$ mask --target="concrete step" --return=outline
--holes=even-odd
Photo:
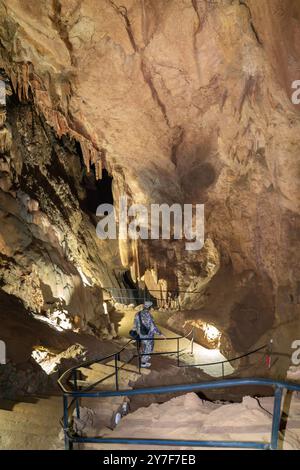
[[[77,385],[84,387],[86,387],[93,386],[93,390],[98,391],[110,391],[115,390],[115,383],[111,383],[99,384],[94,386],[94,382],[91,382],[83,381]],[[129,386],[127,382],[125,383],[119,382],[119,390],[131,390],[132,388],[133,387]]]
[[[100,380],[104,380],[94,387],[94,388],[98,390],[108,390],[115,389],[115,378],[114,374],[115,370],[115,364],[114,360],[113,360],[105,364],[93,364],[87,368],[83,367],[78,369],[82,374],[84,378],[82,379],[77,379],[77,385],[83,387],[90,386]],[[132,364],[125,364],[118,360],[118,366],[119,368],[118,373],[119,385],[121,389],[132,388],[127,385],[131,381],[135,381],[139,376],[138,367]],[[141,374],[149,374],[151,370],[145,369],[141,369]]]
[[[7,411],[0,410],[0,433],[1,435],[5,434],[10,431],[14,431],[19,430],[25,433],[31,431],[42,436],[46,433],[50,436],[54,436],[58,437],[61,427],[59,421],[56,417],[53,420],[49,415],[33,416],[27,414],[23,415],[20,413],[15,413]]]
[[[44,410],[51,410],[59,406],[62,402],[62,396],[51,396],[46,398],[35,397],[25,398],[19,401],[14,401],[6,399],[0,399],[0,409],[8,410],[14,410],[15,413],[19,411],[23,412],[27,410],[34,410],[38,407],[43,407]]]
[[[33,449],[37,450],[56,449],[64,449],[64,443],[60,440],[59,435],[61,428],[59,421],[63,413],[62,398],[56,395],[55,397],[43,398],[34,397],[25,401],[16,402],[9,400],[0,400],[0,448],[9,450],[14,449]]]
[[[30,423],[34,426],[47,426],[50,428],[56,428],[60,426],[59,422],[63,415],[63,411],[57,412],[52,413],[52,415],[43,413],[42,411],[33,413],[15,413],[10,411],[6,411],[0,410],[0,429],[3,429],[5,422],[11,422],[16,424],[19,423],[25,426]]]
[[[31,432],[22,430],[9,430],[4,433],[0,433],[0,448],[10,450],[43,450],[64,449],[64,442],[58,438],[52,437],[47,434],[47,427],[45,427],[43,434],[36,434],[35,432]]]
[[[5,399],[5,403],[2,399],[0,402],[0,411],[6,411],[15,414],[30,415],[28,416],[40,415],[49,416],[50,419],[62,413],[63,405],[62,397],[61,398],[50,403],[47,401],[39,400],[34,403],[22,402],[14,402],[6,400]]]

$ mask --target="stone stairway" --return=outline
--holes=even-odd
[[[0,402],[0,449],[12,449],[19,450],[24,449],[32,450],[63,449],[64,444],[59,435],[61,429],[59,421],[62,415],[62,400],[60,396],[51,396],[47,398],[32,397],[30,400],[25,399],[19,402],[1,399]]]
[[[78,386],[86,387],[100,381],[93,389],[102,390],[114,390],[116,385],[115,372],[115,364],[113,360],[104,364],[99,362],[88,367],[82,367],[78,369],[80,372],[81,377],[77,381]],[[136,365],[131,364],[126,364],[122,361],[118,361],[118,379],[119,389],[123,389],[132,388],[128,385],[130,381],[134,381],[139,378],[140,374]],[[141,373],[146,375],[150,373],[150,371],[146,369],[141,369]]]
[[[54,396],[46,397],[35,397],[25,398],[20,401],[15,401],[0,399],[0,449],[22,449],[51,450],[64,448],[63,436],[60,423],[63,413],[62,395]],[[76,412],[73,413],[74,425],[77,431],[83,435],[100,435],[104,432],[115,427],[116,423],[128,412],[128,400],[123,397],[108,397],[106,398],[85,398],[80,400],[80,420],[75,416]],[[114,373],[114,360],[105,364],[94,364],[88,367],[80,367],[81,379],[77,381],[79,386],[85,387]],[[131,389],[130,381],[134,382],[141,377],[136,366],[132,364],[125,364],[119,361],[117,367],[124,367],[119,370],[119,389]],[[96,390],[115,390],[115,377],[113,376],[95,386]],[[140,374],[145,375],[149,374],[150,370],[142,370]]]
[[[108,397],[99,399],[89,398],[82,398],[80,401],[80,420],[75,415],[75,410],[73,414],[74,428],[83,435],[94,436],[98,436],[102,435],[110,429],[113,429],[123,416],[127,414],[129,410],[129,400],[125,397]],[[114,371],[115,373],[115,364],[113,360],[105,364],[94,364],[88,367],[83,367],[79,368],[82,379],[77,380],[77,385],[84,387],[91,385],[100,380],[103,381],[94,386],[92,390],[115,390],[116,385]],[[128,364],[118,361],[118,381],[119,389],[131,389],[130,383],[135,382],[143,375],[148,375],[151,371],[143,368],[139,374],[138,367],[132,364]],[[79,448],[85,448],[82,444]],[[107,376],[108,378],[103,380]]]

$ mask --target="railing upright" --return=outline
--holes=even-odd
[[[115,381],[116,391],[120,390],[119,389],[118,372],[118,354],[115,354],[114,359],[115,357]]]
[[[73,372],[73,380],[75,391],[78,391],[77,380],[77,369],[74,369]],[[76,414],[77,418],[80,418],[80,411],[79,400],[77,397],[75,401],[76,405]]]
[[[224,370],[224,362],[222,362],[222,377],[223,379],[225,375]]]
[[[193,355],[194,345],[194,327],[192,328],[192,332],[191,347],[191,355]]]
[[[179,338],[177,338],[177,365],[179,368]]]
[[[281,417],[281,404],[282,400],[283,388],[279,386],[276,386],[274,396],[273,418],[272,425],[271,443],[270,446],[271,449],[274,450],[278,449],[278,442],[280,425]]]

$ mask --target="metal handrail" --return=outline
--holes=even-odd
[[[192,294],[202,293],[202,291],[193,291],[185,290],[171,289],[165,290],[167,289],[149,289],[147,293],[155,292],[164,293],[169,293],[173,292],[177,294],[183,293],[187,293]],[[125,288],[103,286],[102,289],[108,291],[114,290],[115,291],[123,291],[121,292],[135,291],[139,292],[143,290],[144,289],[134,288],[129,288],[131,287]]]
[[[112,377],[115,376],[115,384],[116,392],[119,392],[119,383],[118,372],[135,358],[138,358],[139,373],[141,366],[141,356],[146,355],[139,352],[138,344],[134,339],[130,339],[120,350],[104,357],[83,362],[74,366],[63,373],[58,380],[58,384],[62,391],[64,396],[64,416],[61,421],[64,429],[69,434],[69,416],[72,416],[75,405],[77,418],[80,418],[80,407],[79,400],[83,397],[92,395],[86,395],[99,384]],[[241,358],[257,352],[265,348],[266,345],[237,357],[227,360],[204,364],[190,365],[188,364],[180,365],[180,354],[188,348],[180,349],[180,340],[189,338],[191,335],[191,353],[193,353],[194,331],[194,327],[187,333],[183,335],[166,338],[154,338],[146,337],[141,339],[141,341],[149,339],[157,341],[160,340],[177,340],[177,347],[176,351],[157,352],[153,352],[148,355],[152,355],[177,354],[177,367],[184,367],[207,366],[217,364],[222,364],[222,376],[224,379],[224,364],[227,362],[232,362]],[[78,369],[82,367],[86,368],[93,364],[101,363],[107,360],[114,358],[114,372],[87,386],[78,391],[77,374]],[[119,367],[118,363],[121,353],[125,350],[129,351],[126,347],[135,342],[137,346],[137,354],[133,354],[131,358],[126,361]],[[67,390],[63,384],[67,376],[69,381],[72,377],[75,390]],[[68,405],[68,396],[72,397],[71,403]]]
[[[222,379],[225,375],[224,364],[233,362],[247,356],[257,353],[257,352],[266,348],[267,344],[264,345],[256,349],[242,355],[229,359],[207,363],[189,364],[180,364],[180,354],[186,350],[187,348],[179,349],[179,343],[180,339],[187,339],[192,333],[191,346],[191,351],[193,350],[194,332],[194,326],[187,334],[170,338],[142,338],[144,340],[150,339],[155,341],[162,340],[177,340],[177,347],[176,351],[154,352],[145,354],[138,352],[138,354],[132,356],[126,363],[126,365],[138,356],[139,362],[139,373],[140,371],[140,357],[144,355],[166,355],[177,354],[177,367],[206,367],[221,364],[222,366]],[[68,391],[65,388],[62,383],[66,376],[70,376],[73,372],[82,367],[87,367],[93,364],[102,362],[112,358],[116,359],[126,348],[130,343],[137,342],[131,338],[120,350],[102,358],[81,363],[65,371],[59,378],[57,382],[59,386],[64,393]],[[88,390],[117,374],[117,372],[124,366],[118,367],[115,360],[115,372],[87,386],[86,389]],[[77,389],[76,380],[76,374],[75,376],[74,382]]]
[[[244,378],[242,379],[230,379],[208,382],[192,384],[185,384],[130,390],[84,392],[78,391],[67,392],[63,394],[64,406],[64,415],[63,419],[65,439],[65,449],[71,449],[74,443],[115,443],[157,445],[165,445],[203,447],[240,448],[268,449],[272,450],[278,448],[278,443],[281,415],[281,406],[283,391],[285,389],[300,392],[300,384],[263,378]],[[244,441],[189,440],[161,439],[134,438],[86,437],[75,436],[70,433],[68,418],[68,397],[78,398],[91,397],[97,398],[121,396],[129,396],[153,394],[161,394],[173,392],[186,392],[242,386],[247,385],[270,386],[275,387],[274,398],[274,402],[270,442]]]
[[[129,344],[136,343],[136,340],[130,339],[121,349],[116,352],[109,355],[101,358],[83,362],[72,367],[68,369],[61,375],[57,381],[58,385],[64,393],[67,392],[63,384],[63,382],[66,378],[72,376],[73,372],[82,367],[86,368],[91,365],[97,363],[101,363],[110,359],[114,358],[119,357],[121,353],[125,350]],[[150,339],[155,341],[164,340],[162,341],[173,340],[178,340],[187,338],[195,332],[193,327],[187,334],[183,335],[178,335],[171,338],[164,338],[142,337],[141,341],[149,340]],[[172,351],[157,353],[151,353],[148,355],[180,354],[179,353],[183,352],[186,348],[178,351],[178,347],[176,351]],[[109,375],[102,379],[101,378],[101,382],[109,378],[116,374],[119,368],[115,367],[115,373]],[[138,355],[133,355],[131,359],[128,363],[136,357],[140,357],[146,354],[138,353]],[[100,381],[88,386],[89,388],[98,384]]]
[[[256,349],[242,355],[229,359],[225,359],[225,360],[208,363],[204,363],[190,364],[179,365],[179,367],[202,367],[221,364],[222,366],[222,378],[224,378],[224,367],[223,367],[225,363],[230,363],[256,353],[266,348],[267,344],[264,345]]]

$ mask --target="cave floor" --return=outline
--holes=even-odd
[[[274,397],[265,397],[257,399],[245,396],[241,403],[214,403],[202,400],[194,393],[189,393],[169,400],[162,404],[153,403],[146,408],[140,408],[133,413],[125,416],[114,430],[106,433],[105,437],[123,438],[123,437],[156,439],[216,440],[270,442],[272,422],[272,417]],[[283,402],[283,418],[279,441],[279,449],[290,450],[300,449],[300,395],[294,392],[291,397],[286,393]],[[138,445],[118,444],[85,444],[84,449],[134,450],[138,449],[149,450],[153,449],[180,450],[211,450],[210,448]]]

